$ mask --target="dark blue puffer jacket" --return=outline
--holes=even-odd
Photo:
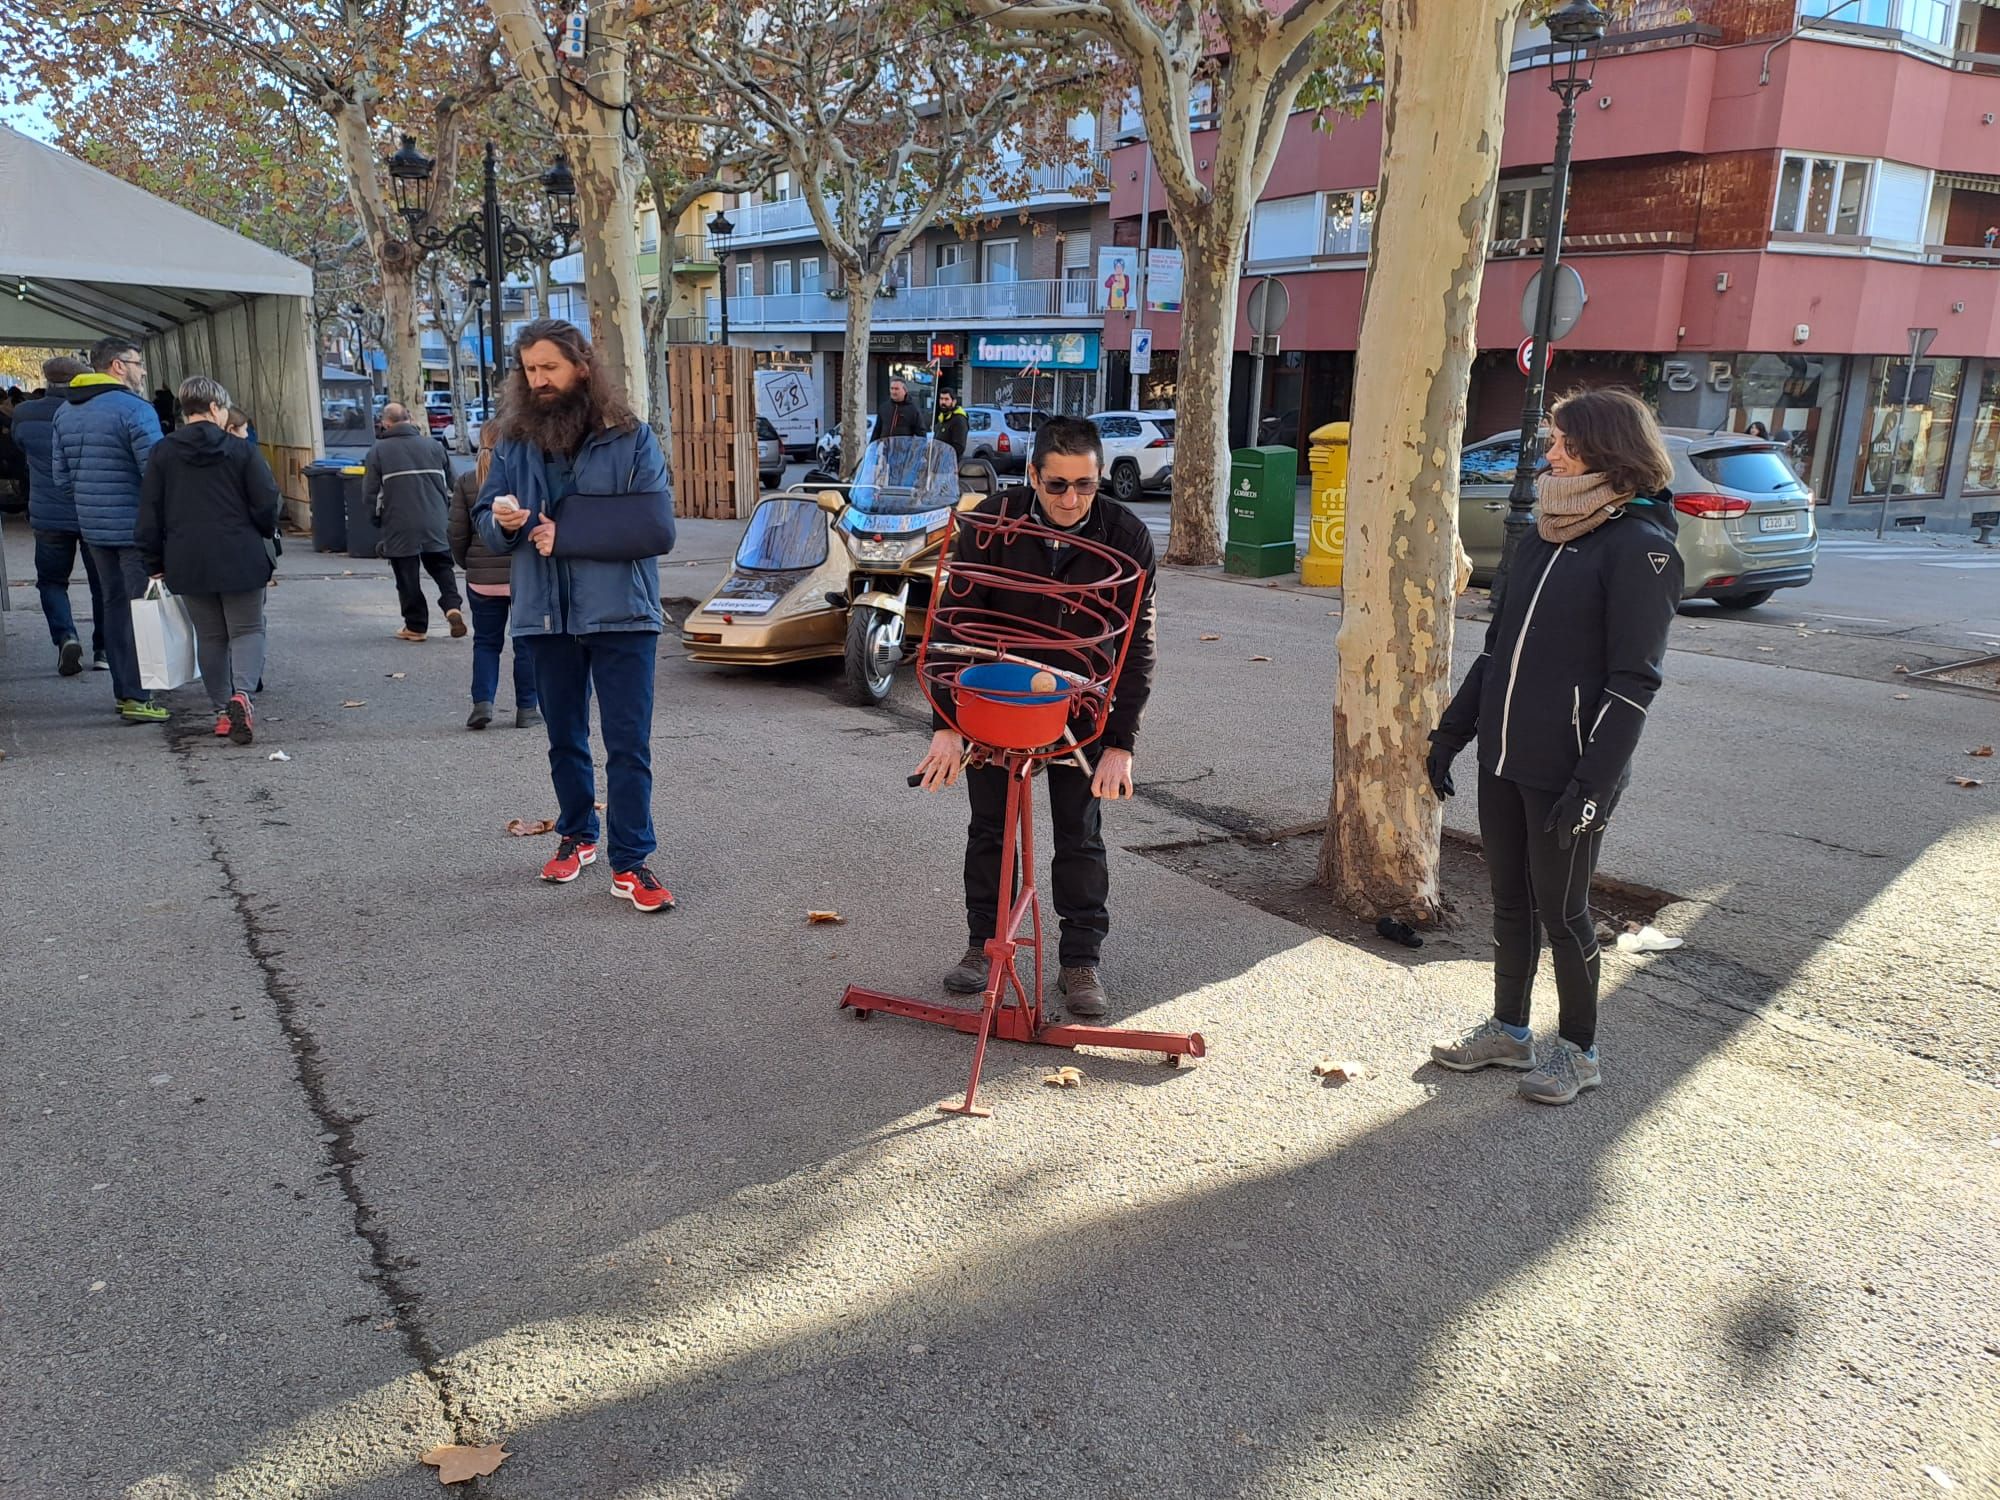
[[[14,412],[14,438],[26,456],[30,472],[29,511],[31,529],[44,532],[73,533],[78,532],[73,499],[66,488],[55,485],[51,464],[54,414],[64,405],[69,386],[55,386],[50,394],[21,404]]]
[[[92,373],[74,379],[66,403],[56,414],[53,425],[52,474],[55,485],[73,496],[78,529],[86,542],[103,547],[132,547],[140,505],[142,480],[152,448],[162,437],[159,421],[150,403],[110,376]]]

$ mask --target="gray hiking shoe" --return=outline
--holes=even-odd
[[[1535,1067],[1535,1049],[1532,1039],[1518,1040],[1508,1033],[1496,1019],[1490,1017],[1453,1042],[1433,1044],[1430,1054],[1432,1061],[1447,1069],[1468,1072],[1494,1066],[1523,1070]]]
[[[1080,1020],[1094,1020],[1104,1016],[1108,1009],[1108,998],[1095,966],[1066,966],[1061,969],[1059,983],[1065,1010],[1073,1017]]]
[[[984,992],[988,981],[989,967],[988,959],[982,945],[971,943],[956,966],[945,974],[943,981],[944,988],[954,993],[970,995]]]
[[[1543,1053],[1538,1067],[1519,1082],[1518,1091],[1522,1097],[1538,1103],[1561,1105],[1573,1101],[1581,1091],[1601,1086],[1600,1064],[1569,1040],[1558,1038]]]

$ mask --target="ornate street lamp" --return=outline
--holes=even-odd
[[[494,347],[493,367],[496,381],[504,374],[506,355],[503,336],[502,285],[508,267],[519,263],[552,260],[567,254],[580,228],[575,209],[576,185],[565,156],[559,154],[539,179],[548,203],[553,236],[539,235],[503,215],[498,202],[496,148],[488,142],[484,156],[484,187],[481,213],[444,230],[426,225],[429,185],[436,163],[417,150],[414,137],[406,135],[388,165],[399,211],[408,224],[411,240],[428,251],[451,249],[482,266]]]
[[[1590,0],[1572,0],[1544,20],[1554,51],[1550,89],[1561,99],[1535,317],[1533,351],[1524,399],[1515,477],[1509,497],[1502,557],[1491,592],[1496,611],[1521,537],[1531,528],[1536,460],[1539,456],[1556,288],[1565,216],[1577,98],[1592,88],[1596,49],[1606,33],[1607,14]]]
[[[720,342],[725,346],[729,343],[728,293],[729,268],[728,264],[729,238],[736,227],[723,210],[719,210],[708,222],[706,227],[717,250],[719,269],[720,293]]]

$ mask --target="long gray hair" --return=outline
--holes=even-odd
[[[177,390],[177,402],[184,417],[207,416],[213,407],[220,406],[226,410],[232,403],[230,394],[220,382],[208,376],[196,375],[183,380]]]

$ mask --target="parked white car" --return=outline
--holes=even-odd
[[[1165,492],[1171,488],[1176,413],[1168,409],[1108,411],[1092,416],[1104,445],[1106,471],[1113,497],[1126,502],[1138,499],[1143,491]]]

